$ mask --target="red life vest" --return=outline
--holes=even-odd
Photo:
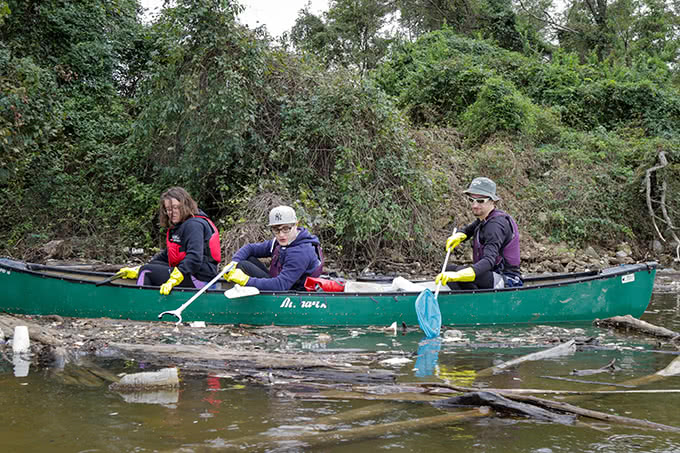
[[[199,215],[194,215],[193,218],[201,218],[207,221],[212,228],[213,232],[208,241],[210,255],[217,263],[221,262],[221,249],[219,232],[213,222],[207,217]],[[168,259],[170,267],[175,267],[186,257],[186,251],[180,251],[180,244],[172,242],[170,239],[170,228],[166,233],[166,244],[168,255]]]

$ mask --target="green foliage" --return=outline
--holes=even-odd
[[[556,242],[564,241],[579,245],[589,244],[597,240],[609,245],[622,241],[630,241],[636,238],[650,237],[649,222],[644,193],[640,193],[646,169],[653,166],[658,150],[671,150],[678,146],[678,140],[646,139],[637,131],[608,132],[603,127],[590,132],[563,132],[556,145],[546,145],[536,150],[532,182],[521,195],[531,205],[533,212],[546,212],[543,223],[537,223],[532,226],[532,232],[537,235],[543,235]],[[666,200],[675,212],[680,205],[675,201]]]
[[[529,135],[536,127],[536,108],[529,99],[519,93],[512,84],[500,78],[492,77],[487,80],[481,89],[476,101],[464,112],[462,119],[462,126],[469,140],[476,141],[482,141],[494,134],[501,132],[510,134]]]
[[[481,87],[491,78],[500,78],[514,85],[519,93],[543,111],[548,107],[565,125],[584,130],[600,126],[610,129],[628,125],[643,127],[648,134],[670,136],[680,132],[680,93],[669,83],[673,80],[670,71],[659,60],[642,55],[635,58],[633,67],[620,66],[613,63],[593,64],[581,64],[575,55],[556,52],[550,62],[527,57],[495,47],[490,44],[463,38],[446,29],[424,36],[414,43],[402,45],[374,74],[375,79],[386,92],[392,95],[416,124],[460,125],[460,115],[475,103]],[[513,126],[501,124],[489,130],[518,130]],[[524,129],[533,129],[533,124],[526,124]],[[500,120],[486,119],[507,123],[509,118]],[[478,135],[489,136],[474,131],[475,139]],[[535,137],[546,137],[540,131]],[[528,122],[534,116],[528,115]]]
[[[313,65],[306,65],[290,57],[282,56],[268,67],[272,69],[267,80],[270,98],[279,101],[258,114],[258,130],[270,124],[277,124],[279,128],[266,137],[271,151],[263,163],[263,172],[276,175],[276,184],[270,184],[293,194],[310,194],[303,203],[309,216],[318,219],[313,226],[318,234],[343,252],[340,260],[364,262],[375,258],[375,254],[387,246],[414,258],[430,252],[431,243],[427,240],[430,220],[423,207],[434,200],[437,192],[430,182],[432,177],[419,159],[406,123],[383,92],[372,83],[360,79],[350,71],[324,73]]]
[[[134,126],[133,146],[148,154],[159,166],[153,170],[164,184],[182,184],[197,196],[205,210],[234,218],[233,210],[242,209],[250,197],[243,195],[274,191],[285,194],[314,193],[304,204],[309,215],[317,219],[322,206],[333,206],[331,211],[323,211],[325,220],[314,225],[316,232],[349,253],[346,259],[366,260],[387,244],[402,244],[406,254],[430,248],[422,234],[411,240],[409,232],[425,230],[427,224],[419,209],[433,194],[408,133],[407,124],[384,94],[374,84],[362,81],[352,70],[338,70],[327,73],[313,62],[270,49],[234,21],[235,8],[225,3],[223,9],[197,7],[201,0],[181,2],[167,10],[150,32],[161,50],[151,69],[149,79],[143,83],[142,108]],[[201,22],[201,28],[188,36],[183,23]]]
[[[291,32],[291,42],[297,49],[312,53],[321,59],[327,67],[357,68],[362,74],[368,70],[374,68],[386,53],[393,37],[384,29],[389,20],[389,14],[393,12],[393,3],[389,0],[334,0],[329,3],[329,10],[320,18],[312,14],[306,9],[301,10]]]
[[[424,36],[414,43],[404,43],[391,54],[389,59],[374,72],[373,77],[382,89],[396,98],[399,106],[409,113],[412,121],[416,124],[458,125],[460,114],[475,102],[479,90],[487,78],[492,77],[495,73],[493,69],[479,64],[479,58],[497,58],[503,51],[485,42],[465,38],[453,33],[448,27]]]
[[[104,235],[134,212],[121,196],[123,178],[135,180],[135,161],[128,152],[122,160],[120,145],[128,135],[130,122],[125,101],[118,96],[114,74],[121,74],[122,54],[128,43],[126,38],[140,29],[136,15],[138,6],[135,1],[104,2],[92,0],[81,4],[57,2],[9,2],[11,13],[6,17],[1,29],[3,40],[0,51],[0,139],[4,150],[0,173],[1,206],[6,213],[0,221],[7,248],[19,242],[26,246],[32,243],[30,238]]]
[[[158,183],[164,186],[183,184],[192,194],[213,194],[217,198],[233,196],[232,181],[256,178],[263,158],[263,143],[253,129],[258,107],[257,96],[266,67],[263,58],[264,44],[256,39],[248,30],[236,23],[235,16],[240,10],[239,6],[228,1],[196,0],[183,0],[168,8],[150,30],[150,39],[154,41],[155,55],[149,66],[149,77],[143,81],[139,103],[142,107],[136,120],[130,146],[139,149],[144,156],[157,166],[152,171],[160,176]]]
[[[11,11],[10,11],[8,3],[5,1],[0,1],[0,26],[3,25],[5,17],[10,14]]]
[[[448,27],[462,36],[477,39],[487,39],[494,42],[500,47],[512,50],[521,51],[528,42],[535,40],[535,33],[527,40],[528,33],[523,36],[510,0],[478,0],[472,1],[450,0],[398,0],[396,4],[399,10],[399,22],[403,28],[407,30],[410,36],[416,37]]]
[[[595,56],[597,62],[614,61],[621,65],[630,66],[633,59],[640,54],[650,55],[672,65],[678,62],[680,47],[677,38],[677,31],[680,20],[678,8],[674,3],[661,0],[596,0],[592,3],[575,1],[568,4],[564,14],[557,24],[559,42],[562,49],[579,55],[581,61],[585,61],[591,56]]]

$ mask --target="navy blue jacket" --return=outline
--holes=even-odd
[[[294,241],[287,246],[282,246],[274,239],[257,243],[246,244],[233,255],[232,261],[244,261],[251,257],[261,258],[274,257],[270,266],[270,278],[262,278],[250,277],[246,286],[253,286],[261,290],[272,291],[283,291],[292,289],[304,290],[304,282],[307,276],[317,276],[321,274],[322,262],[316,249],[321,247],[319,239],[304,228],[298,226],[298,234]]]

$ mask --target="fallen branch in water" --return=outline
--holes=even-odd
[[[643,420],[609,414],[583,408],[566,403],[526,395],[522,395],[526,389],[485,389],[485,391],[496,393],[512,400],[526,402],[542,407],[561,411],[599,420],[607,421],[625,425],[635,426],[670,432],[675,432],[680,433],[680,428]],[[441,385],[452,390],[470,392],[478,392],[478,389],[455,386]],[[615,391],[615,393],[638,393],[641,391]],[[652,391],[655,393],[665,393],[665,391]],[[553,391],[552,393],[558,393],[558,391]]]
[[[570,382],[587,384],[602,385],[629,388],[635,388],[635,386],[629,385],[610,383],[606,383],[595,381],[584,380],[569,378],[553,376],[549,376],[543,375],[542,378],[565,381]]]
[[[616,394],[671,393],[680,393],[680,389],[634,389],[636,386],[628,386],[634,388],[631,390],[620,390],[610,389],[592,390],[588,391],[570,390],[533,389],[518,389],[483,388],[484,390],[503,394],[507,393],[518,394],[535,394],[558,395],[586,395],[609,394]],[[479,391],[479,388],[473,388],[451,385],[440,383],[427,383],[423,386],[441,387],[459,392],[472,392]]]
[[[476,373],[476,377],[484,377],[495,374],[524,362],[540,360],[570,354],[574,352],[576,348],[575,343],[573,339],[554,347],[533,353],[505,362],[495,366],[484,369]]]
[[[597,319],[592,323],[596,326],[601,327],[608,327],[625,330],[626,331],[635,331],[635,332],[660,338],[668,339],[672,339],[679,336],[680,333],[662,327],[656,326],[645,321],[640,320],[629,315],[617,316],[604,319]]]
[[[582,376],[598,374],[605,372],[613,372],[621,369],[615,366],[616,359],[612,359],[608,364],[600,368],[596,369],[576,370],[577,369],[572,370],[571,375]]]
[[[524,395],[520,395],[509,392],[502,392],[501,394],[506,397],[517,401],[529,402],[543,407],[562,411],[586,417],[609,422],[613,422],[618,424],[634,426],[669,432],[680,433],[680,428],[639,419],[615,415],[582,408],[564,402],[560,402]]]
[[[490,406],[498,412],[508,412],[528,417],[535,419],[570,425],[575,423],[576,419],[576,415],[570,415],[558,414],[533,404],[528,404],[521,402],[513,401],[497,392],[481,391],[467,392],[462,395],[449,398],[432,403],[433,406],[440,408],[449,408],[463,406]]]
[[[680,393],[680,389],[660,390],[623,390],[582,392],[530,389],[484,389],[485,392],[496,394],[515,401],[529,402],[543,408],[556,410],[595,419],[619,424],[680,433],[680,428],[643,420],[609,414],[582,408],[566,403],[549,400],[527,395],[529,393],[558,394],[607,394],[618,393],[622,394],[641,393]],[[312,395],[305,393],[299,394],[291,393],[287,395],[294,398],[313,399],[340,399],[387,400],[405,402],[431,402],[437,406],[447,399],[447,396],[417,393],[398,393],[382,395],[364,394],[358,392],[324,391]],[[423,383],[419,385],[430,387],[439,387],[453,390],[462,393],[478,393],[479,389],[437,383]]]

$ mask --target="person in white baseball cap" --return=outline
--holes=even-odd
[[[252,286],[265,291],[305,290],[304,283],[307,277],[319,277],[323,270],[323,254],[319,239],[305,228],[298,226],[298,221],[295,210],[288,206],[277,206],[270,211],[268,225],[275,238],[262,242],[247,244],[237,251],[233,256],[230,264],[235,267],[225,275],[225,280],[244,286]],[[258,259],[271,257],[269,269]]]
[[[473,265],[449,265],[446,271],[437,275],[436,282],[446,284],[453,290],[489,289],[510,286],[522,286],[520,267],[520,250],[519,231],[516,221],[507,213],[497,208],[497,202],[501,199],[496,195],[496,183],[487,177],[478,177],[473,179],[469,186],[464,192],[471,211],[477,219],[454,233],[446,240],[446,251],[452,251],[458,244],[472,237]]]

